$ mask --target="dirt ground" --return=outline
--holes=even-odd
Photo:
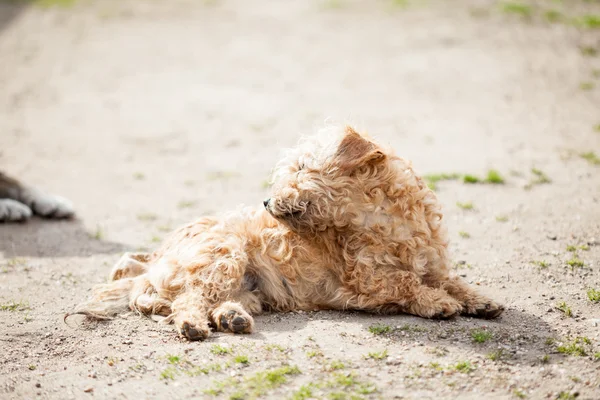
[[[78,219],[58,222],[38,220],[0,226],[0,399],[49,399],[272,398],[543,399],[600,398],[600,303],[588,299],[588,289],[600,289],[600,174],[600,58],[600,32],[591,16],[600,14],[600,3],[539,1],[529,8],[488,1],[278,1],[84,0],[64,7],[43,7],[18,1],[0,2],[0,169],[75,201]],[[503,317],[493,322],[463,318],[447,321],[430,321],[404,315],[382,316],[351,312],[269,314],[257,317],[257,333],[241,336],[215,334],[206,342],[186,343],[169,327],[130,314],[106,323],[89,323],[76,316],[63,323],[63,315],[88,296],[91,286],[104,281],[112,265],[124,251],[153,248],[169,230],[199,216],[233,208],[241,203],[260,206],[268,190],[265,183],[281,149],[322,125],[330,117],[339,122],[350,121],[396,149],[423,174],[470,174],[483,177],[493,168],[504,177],[504,184],[464,184],[461,179],[436,182],[459,275],[508,307]],[[562,13],[552,19],[550,9]]]

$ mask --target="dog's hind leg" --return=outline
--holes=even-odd
[[[488,319],[492,319],[498,317],[504,310],[503,306],[480,294],[463,281],[458,277],[449,277],[447,280],[439,281],[437,286],[446,291],[463,305],[463,314],[466,315]]]
[[[374,270],[356,270],[352,280],[346,282],[346,287],[338,291],[336,298],[342,308],[352,308],[378,312],[389,312],[397,307],[399,311],[427,318],[450,318],[462,312],[463,308],[459,302],[443,289],[426,286],[416,274],[412,272],[388,268],[379,268]]]
[[[109,280],[114,281],[125,278],[138,276],[146,273],[148,268],[147,263],[150,259],[150,255],[145,253],[133,253],[127,252],[121,257],[113,267],[110,273]]]

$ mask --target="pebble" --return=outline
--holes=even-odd
[[[40,383],[36,383],[35,386],[37,388],[41,388],[41,384]]]
[[[85,393],[89,393],[93,392],[94,388],[93,390],[93,387],[89,386],[90,387],[86,387],[84,390]]]

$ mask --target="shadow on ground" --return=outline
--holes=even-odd
[[[26,9],[28,5],[28,1],[18,0],[0,0],[0,35],[4,29],[5,29]]]
[[[292,332],[304,329],[311,323],[340,325],[341,331],[345,331],[344,324],[351,330],[352,325],[360,325],[365,335],[374,338],[389,339],[392,343],[405,342],[411,346],[424,345],[439,348],[455,348],[465,353],[476,353],[486,356],[493,352],[508,363],[518,365],[529,365],[542,359],[545,355],[555,352],[553,339],[558,339],[559,335],[548,323],[538,316],[514,309],[509,309],[497,320],[485,320],[466,317],[460,317],[450,320],[429,320],[408,315],[394,315],[386,316],[357,312],[324,311],[302,314],[267,314],[256,317],[257,332],[248,337],[260,341],[265,341],[260,332]],[[488,332],[491,336],[481,343],[474,340],[473,332]],[[381,327],[389,330],[378,333],[371,332],[369,327]],[[526,334],[523,327],[536,327],[536,334]],[[350,335],[339,338],[343,340],[354,340],[363,341],[357,336]],[[522,352],[514,352],[515,348],[528,349]]]
[[[92,237],[87,231],[80,220],[69,220],[57,221],[34,218],[24,224],[0,224],[0,252],[5,258],[22,257],[49,257],[88,256],[95,254],[108,254],[123,251],[126,246],[122,244],[106,241]]]

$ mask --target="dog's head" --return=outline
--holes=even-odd
[[[295,148],[290,150],[274,170],[271,196],[264,201],[264,206],[271,215],[298,232],[318,233],[330,228],[345,229],[352,225],[364,223],[365,216],[379,207],[384,200],[386,187],[395,179],[391,159],[397,159],[367,137],[348,127],[337,134],[320,135],[306,139]]]

